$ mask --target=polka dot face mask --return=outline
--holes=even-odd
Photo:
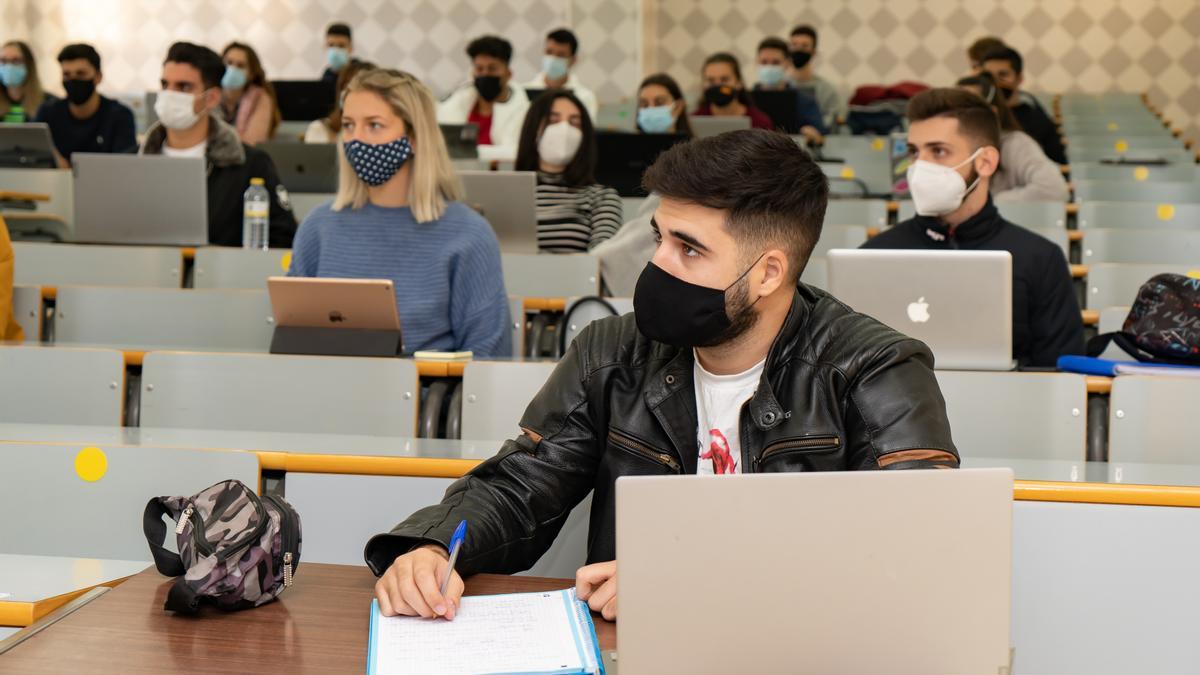
[[[358,177],[370,186],[375,187],[382,185],[392,178],[395,174],[413,154],[411,145],[407,137],[402,137],[394,141],[382,144],[370,144],[355,140],[345,143],[344,148],[346,158]]]

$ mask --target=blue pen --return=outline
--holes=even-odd
[[[441,594],[443,597],[447,594],[457,558],[466,534],[467,522],[464,518],[460,523],[454,532],[450,542],[448,566],[446,576],[443,581],[441,589]]]

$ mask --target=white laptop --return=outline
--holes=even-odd
[[[125,154],[74,153],[71,159],[74,178],[75,240],[82,243],[197,246],[208,244],[207,183],[204,158],[179,158]]]
[[[1012,354],[1012,261],[1010,252],[1001,251],[851,250],[833,249],[828,254],[828,292],[852,308],[928,345],[933,352],[937,369],[1010,370],[1015,366]]]
[[[465,170],[458,172],[464,187],[466,204],[481,213],[495,231],[501,250],[507,253],[537,253],[536,173],[511,171],[479,171]]]
[[[833,472],[710,476],[624,477],[617,480],[617,545],[619,568],[616,664],[623,673],[769,673],[1008,674],[1010,662],[1012,471],[1008,469]]]
[[[695,138],[705,138],[718,135],[727,132],[747,129],[751,128],[751,119],[747,116],[712,116],[690,115],[689,120]]]

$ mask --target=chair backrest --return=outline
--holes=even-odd
[[[253,489],[259,488],[259,462],[255,454],[249,452],[152,447],[0,444],[0,475],[16,477],[29,489],[0,489],[0,537],[6,553],[132,560],[152,560],[140,522],[147,501],[153,496],[190,495],[225,479],[238,479]],[[170,527],[167,538],[174,537]]]
[[[1089,264],[1105,262],[1118,263],[1146,263],[1176,265],[1194,265],[1200,268],[1200,228],[1195,230],[1142,228],[1130,229],[1089,228],[1083,240],[1081,263]]]
[[[520,434],[519,422],[527,406],[549,377],[557,364],[553,362],[502,362],[472,361],[465,366],[462,383],[463,395],[461,426],[461,437],[466,440],[508,439]]]
[[[1120,153],[1125,152],[1135,154],[1155,150],[1182,148],[1184,143],[1165,130],[1142,135],[1136,135],[1124,134],[1119,131],[1090,134],[1078,134],[1068,135],[1068,154],[1074,147],[1089,148],[1104,148],[1112,152]]]
[[[1065,228],[1066,222],[1066,205],[1062,202],[1037,201],[1039,202],[997,202],[996,206],[1002,217],[1010,222],[1031,229]],[[898,221],[907,220],[915,216],[915,207],[910,199],[899,202],[898,213]]]
[[[1194,442],[1200,432],[1200,416],[1196,415],[1196,401],[1200,400],[1200,380],[1192,378],[1121,375],[1114,379],[1110,398],[1109,445],[1109,462],[1124,462],[1195,464],[1198,460]]]
[[[614,315],[604,305],[593,301],[579,302],[581,298],[568,298],[563,319],[569,319],[563,328],[564,334],[564,344],[569,346],[580,332],[591,322]],[[616,310],[618,316],[633,312],[633,299],[608,297],[603,299]]]
[[[1138,152],[1119,153],[1114,151],[1112,144],[1105,146],[1079,147],[1073,145],[1068,149],[1070,162],[1097,162],[1124,157],[1140,159],[1151,158],[1166,160],[1169,164],[1187,164],[1195,161],[1195,157],[1187,150],[1181,147],[1163,149],[1145,150]]]
[[[22,328],[26,341],[41,341],[42,314],[44,309],[41,288],[37,286],[15,285],[13,289],[13,305],[12,309],[15,320]]]
[[[292,253],[289,249],[251,250],[226,247],[204,247],[197,249],[193,271],[194,287],[200,289],[265,289],[267,277],[286,275],[290,265]]]
[[[122,352],[105,349],[79,349],[53,346],[11,345],[0,348],[0,422],[11,423],[121,426],[124,403],[125,364]]]
[[[808,285],[823,289],[828,288],[828,267],[827,258],[823,257],[811,257],[808,261],[800,277],[800,281]]]
[[[1086,379],[1080,375],[1064,373],[1040,373],[937,371],[936,375],[944,397],[955,443],[962,456],[1007,459],[1032,459],[1084,461],[1086,457],[1087,403]]]
[[[876,199],[829,199],[827,206],[824,221],[825,225],[859,225],[868,227],[883,228],[887,226],[887,204],[884,200]]]
[[[1138,229],[1142,228],[1161,229],[1200,229],[1200,204],[1187,203],[1124,202],[1116,201],[1088,201],[1080,204],[1076,222],[1079,229],[1104,228]]]
[[[1180,182],[1148,182],[1087,180],[1072,181],[1074,188],[1076,201],[1083,202],[1090,200],[1117,201],[1137,201],[1161,203],[1166,202],[1170,203],[1174,202],[1195,203],[1200,202],[1200,181]]]
[[[1117,306],[1129,307],[1136,297],[1139,289],[1144,283],[1157,274],[1166,273],[1186,274],[1193,268],[1183,265],[1102,263],[1089,265],[1085,303],[1086,309],[1101,309]]]
[[[857,248],[867,241],[867,227],[860,225],[824,225],[820,236],[811,255],[820,257],[824,257],[828,251],[834,249]]]
[[[1100,310],[1098,329],[1100,334],[1120,331],[1122,328],[1130,310],[1130,306],[1115,306],[1113,307],[1106,307]]]
[[[13,247],[16,262],[14,283],[34,285],[95,285],[170,288],[179,289],[182,285],[182,252],[179,248],[84,245],[50,243],[14,242]]]
[[[527,297],[562,298],[574,296],[599,294],[599,258],[586,254],[535,254],[501,253],[503,274],[507,293],[514,296]]]
[[[1157,166],[1103,164],[1098,162],[1073,162],[1070,167],[1071,180],[1096,180],[1138,182],[1165,182],[1194,181],[1197,177],[1195,164],[1172,164]]]
[[[187,348],[221,350],[267,351],[273,334],[272,310],[266,290],[205,290],[67,286],[58,289],[54,324],[56,342],[102,344],[155,348]]]
[[[186,352],[152,352],[144,358],[141,391],[141,426],[155,427],[415,437],[418,377],[414,361],[401,359]]]
[[[520,357],[525,353],[524,349],[525,325],[526,319],[524,307],[524,298],[510,295],[508,298],[509,304],[509,315],[511,324],[512,336],[512,357]]]

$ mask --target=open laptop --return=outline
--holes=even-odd
[[[283,121],[311,121],[327,117],[334,107],[336,94],[334,84],[321,80],[273,80],[272,84],[275,90],[278,105]]]
[[[536,176],[534,172],[512,172],[464,170],[458,172],[465,191],[465,203],[479,212],[489,222],[497,236],[502,251],[508,253],[537,253]]]
[[[56,168],[57,164],[54,156],[52,140],[48,126],[43,123],[14,123],[12,124],[0,124],[0,168]]]
[[[400,326],[393,281],[384,279],[361,279],[282,277],[268,277],[267,283],[275,324],[280,327],[335,328],[377,330],[399,330]]]
[[[835,248],[827,254],[829,292],[858,312],[869,315],[898,331],[922,341],[931,348],[938,369],[1011,370],[1014,366],[1012,352],[1012,255],[1005,251],[848,250]]]
[[[751,128],[751,119],[747,116],[719,116],[689,115],[689,122],[696,138],[706,138],[732,131],[742,130]]]
[[[207,185],[205,160],[201,158],[179,158],[125,154],[77,153],[72,154],[72,170],[74,178],[75,241],[84,243],[194,246],[208,244]]]
[[[336,193],[338,184],[338,147],[336,143],[318,144],[287,142],[263,142],[258,147],[270,156],[279,174],[280,181],[289,191],[297,193]]]
[[[478,159],[478,124],[439,124],[446,145],[449,156],[452,160],[461,159]]]
[[[626,673],[1010,673],[1013,473],[1009,468],[972,470],[796,473],[725,476],[623,477],[617,480],[616,533],[620,567],[617,666]]]
[[[660,154],[676,144],[688,140],[685,135],[612,132],[598,132],[596,142],[598,153],[595,175],[598,184],[615,188],[621,197],[646,197],[646,193],[642,188],[642,177],[646,169],[655,162]]]

